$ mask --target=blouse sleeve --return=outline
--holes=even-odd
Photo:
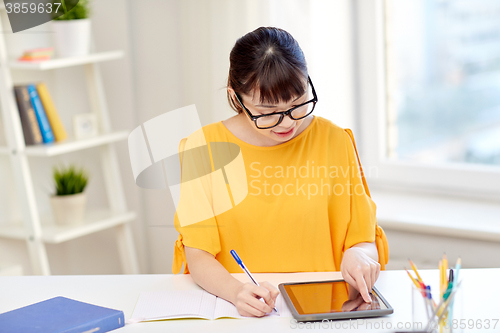
[[[344,251],[356,244],[363,242],[375,242],[377,248],[381,269],[384,269],[388,261],[389,253],[387,238],[382,228],[377,225],[376,212],[376,206],[371,197],[363,172],[356,147],[353,135],[350,129],[344,129],[348,136],[346,143],[349,162],[354,161],[352,164],[354,168],[353,176],[350,178],[351,182],[350,187],[351,194],[350,199],[350,220],[347,227],[347,232],[344,244]]]
[[[219,236],[215,218],[211,218],[204,221],[199,222],[195,224],[183,227],[180,226],[177,212],[174,219],[175,228],[180,233],[175,243],[172,271],[175,275],[181,271],[182,265],[184,262],[184,273],[188,275],[189,271],[185,255],[185,246],[187,246],[203,250],[215,256],[219,253],[221,248],[220,245]]]
[[[181,142],[179,148],[179,154],[181,162],[181,176],[180,193],[175,215],[174,220],[174,225],[179,234],[178,238],[175,243],[172,271],[175,274],[179,273],[184,262],[184,274],[189,273],[185,253],[185,246],[191,247],[203,250],[215,256],[219,253],[221,248],[217,223],[213,211],[212,188],[211,183],[212,171],[209,158],[204,149],[207,145],[201,145],[190,137],[190,140],[184,139]]]

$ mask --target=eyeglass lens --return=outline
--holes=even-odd
[[[256,121],[256,125],[259,127],[271,127],[277,124],[280,120],[280,114],[271,114],[263,117],[259,117]],[[290,115],[293,119],[298,119],[307,115],[312,112],[315,104],[311,102],[304,105],[298,108],[293,110]]]

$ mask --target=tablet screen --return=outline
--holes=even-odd
[[[344,281],[330,281],[326,282],[283,285],[286,291],[294,305],[297,311],[301,315],[342,312],[365,311],[387,309],[387,307],[374,291],[371,292],[372,303],[366,303],[358,292]]]

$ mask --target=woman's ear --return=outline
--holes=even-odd
[[[227,86],[227,92],[226,90],[227,95],[227,99],[229,102],[229,106],[230,104],[232,109],[233,107],[233,110],[239,113],[241,112],[238,107],[239,106],[236,100],[236,93],[235,93],[233,88],[230,87],[232,86]]]
[[[235,93],[234,89],[229,86],[227,87],[228,95],[230,95],[232,99],[236,102],[235,97]]]
[[[240,113],[242,112],[241,107],[240,107],[238,102],[237,101],[234,89],[229,86],[227,88],[227,97],[231,107],[237,112]]]
[[[233,102],[234,106],[238,109],[240,109],[239,103],[238,103],[234,89],[229,86],[227,88],[227,93],[230,98]]]

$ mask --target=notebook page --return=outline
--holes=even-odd
[[[202,293],[203,293],[202,298],[198,312],[198,313],[202,314],[205,318],[212,319],[214,318],[214,313],[216,308],[216,304],[217,298],[216,296],[207,292],[203,290]]]
[[[211,319],[213,315],[215,305],[216,297],[202,290],[175,290],[173,291],[149,292],[141,293],[131,318],[130,321],[141,321],[182,318],[200,318]]]
[[[236,306],[235,306],[231,303],[221,298],[217,297],[213,319],[216,319],[224,317],[227,318],[245,318],[238,313]]]

